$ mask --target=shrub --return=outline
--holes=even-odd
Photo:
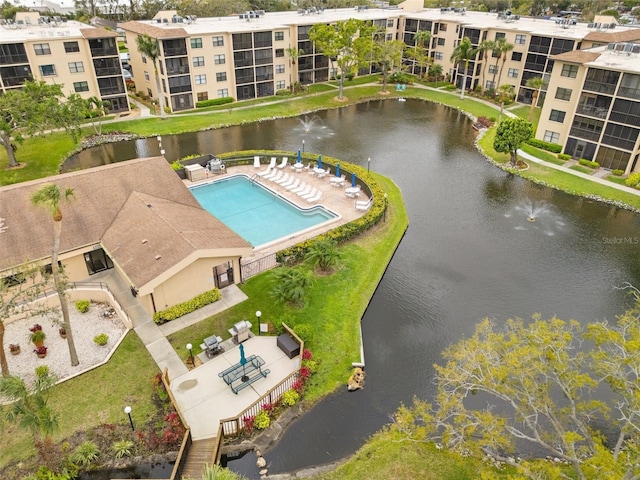
[[[99,448],[94,442],[90,441],[85,441],[80,445],[76,448],[72,456],[72,461],[77,464],[85,467],[89,465],[98,459],[99,452]]]
[[[276,91],[276,96],[291,96],[292,94],[292,92],[288,89],[281,89]]]
[[[547,142],[533,138],[526,141],[526,143],[532,146],[554,153],[560,153],[562,150],[562,146],[558,144]]]
[[[568,160],[572,158],[573,157],[569,154],[564,153],[560,153],[557,155],[558,159],[563,160]]]
[[[212,99],[196,102],[196,108],[202,108],[212,106],[221,105],[234,102],[234,98],[232,97],[221,97],[223,98],[218,98]]]
[[[400,72],[394,72],[389,76],[388,81],[388,82],[392,83],[411,84],[412,78],[410,75]]]
[[[294,390],[287,390],[282,396],[282,404],[285,406],[290,407],[296,404],[300,398],[300,397],[299,393]]]
[[[75,303],[75,308],[81,313],[86,313],[89,309],[90,305],[90,301],[88,300],[80,300],[76,302]]]
[[[183,169],[184,167],[180,161],[178,160],[176,160],[171,163],[171,168],[175,171]]]
[[[250,431],[254,429],[255,416],[243,416],[242,419],[245,431]]]
[[[477,118],[477,123],[481,125],[485,128],[489,128],[495,120],[490,119],[485,116],[481,116]]]
[[[581,158],[578,163],[581,165],[596,169],[600,166],[598,162],[587,160],[589,159]]]
[[[49,375],[50,371],[49,367],[45,365],[42,365],[35,368],[35,373],[37,378],[41,379],[45,378]]]
[[[221,293],[216,287],[214,289],[203,293],[185,302],[176,305],[165,310],[159,311],[153,314],[154,322],[159,325],[175,319],[199,309],[199,308],[217,301],[221,299]]]
[[[620,170],[619,168],[614,169],[616,170],[611,170],[611,175],[615,175],[617,177],[621,177],[623,174],[624,176],[624,170]]]
[[[444,85],[443,89],[449,91],[457,90],[455,89],[457,88],[455,84],[449,84],[445,86]]]
[[[625,181],[625,185],[630,187],[637,188],[640,184],[640,172],[637,172],[630,175],[629,176]]]
[[[268,414],[265,410],[261,410],[255,417],[253,424],[254,428],[255,428],[259,430],[263,430],[268,427],[269,427],[271,420]]]
[[[94,337],[94,342],[98,345],[103,346],[107,344],[109,339],[109,338],[108,334],[102,333]]]
[[[134,443],[129,440],[120,440],[122,441],[117,441],[112,444],[111,449],[114,454],[115,458],[118,459],[131,456],[133,451]]]

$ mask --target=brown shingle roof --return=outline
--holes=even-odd
[[[87,39],[100,38],[113,38],[118,36],[117,32],[107,30],[99,27],[93,28],[81,28],[80,31],[83,37]]]
[[[622,42],[630,42],[640,40],[640,28],[629,28],[629,29],[618,31],[593,31],[587,34],[583,39],[588,41],[609,43]]]
[[[569,51],[561,54],[553,55],[551,58],[554,60],[564,61],[569,62],[582,64],[594,61],[602,54],[600,53],[584,51],[576,50],[574,51]]]
[[[69,251],[84,246],[98,243],[105,234],[119,218],[121,210],[134,192],[151,196],[206,213],[163,157],[153,157],[117,163],[0,188],[0,225],[4,224],[0,229],[0,271],[28,261],[50,256],[52,244],[52,216],[42,208],[37,208],[30,203],[32,194],[45,184],[54,183],[62,189],[71,188],[75,191],[71,202],[61,202],[63,215],[61,252]],[[207,248],[224,248],[238,245],[238,237],[225,226],[214,219],[222,232],[218,232],[214,240],[228,241],[230,244],[212,244]],[[150,230],[147,238],[152,239],[155,234]],[[207,230],[211,227],[211,223],[204,224]],[[146,219],[138,218],[141,223],[145,223]],[[197,214],[192,212],[190,219]]]
[[[123,30],[127,30],[140,35],[147,35],[153,38],[158,39],[185,38],[189,36],[187,32],[182,28],[158,27],[135,21],[129,21],[119,25]]]
[[[178,203],[151,195],[133,192],[102,239],[102,243],[115,261],[125,272],[134,285],[141,287],[181,261],[199,250],[218,248],[250,249],[249,244],[226,227],[202,208]]]

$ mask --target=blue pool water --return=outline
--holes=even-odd
[[[308,209],[301,209],[259,184],[253,182],[246,176],[240,175],[190,188],[191,192],[202,207],[255,247],[286,237],[337,218],[336,214],[321,206],[314,206]]]

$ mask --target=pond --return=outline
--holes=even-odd
[[[410,225],[362,319],[362,326],[367,376],[365,390],[349,394],[345,388],[323,400],[288,428],[279,443],[264,453],[271,473],[287,472],[336,461],[354,453],[369,437],[382,427],[401,403],[409,404],[414,395],[431,401],[435,393],[433,364],[441,361],[440,351],[473,331],[476,323],[486,316],[501,322],[510,317],[530,318],[533,313],[585,322],[612,317],[624,308],[626,295],[617,288],[625,282],[640,284],[640,258],[633,240],[638,238],[640,215],[539,186],[502,171],[487,163],[474,147],[475,133],[467,116],[443,106],[415,101],[376,101],[301,117],[163,138],[162,143],[169,161],[194,153],[220,153],[231,150],[262,149],[296,150],[304,145],[306,151],[328,155],[366,167],[371,157],[370,168],[393,179],[401,188],[408,210]],[[112,145],[79,155],[70,165],[93,166],[92,159],[125,159],[160,154],[156,139]],[[230,468],[256,479],[255,457],[248,455],[229,463]],[[530,210],[536,210],[537,222],[528,222]],[[344,352],[357,360],[357,352]]]

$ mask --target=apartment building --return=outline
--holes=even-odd
[[[74,21],[67,21],[59,17],[45,17],[36,12],[18,12],[14,22],[4,21],[0,26],[0,90],[4,91],[15,88],[20,88],[25,81],[33,79],[62,85],[65,94],[77,93],[84,98],[96,97],[109,102],[109,110],[114,113],[129,111],[129,104],[116,39],[117,33]]]
[[[575,158],[584,158],[597,161],[603,168],[624,170],[626,174],[640,171],[640,83],[640,43],[624,42],[613,42],[606,45],[582,51],[564,53],[553,57],[554,65],[547,88],[549,93],[543,107],[536,137],[542,140],[563,145],[563,151]]]

